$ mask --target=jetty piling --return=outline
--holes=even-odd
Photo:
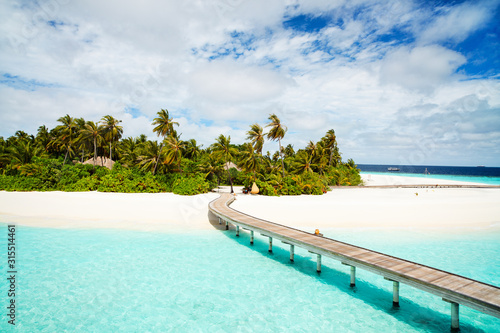
[[[342,262],[342,264],[350,267],[350,287],[355,287],[356,271],[356,267]]]

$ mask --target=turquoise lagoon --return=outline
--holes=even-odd
[[[349,268],[329,258],[323,258],[323,271],[319,276],[315,271],[315,258],[305,250],[296,249],[295,263],[289,263],[288,246],[276,242],[273,255],[267,252],[267,238],[257,237],[254,246],[249,245],[249,235],[245,232],[237,239],[233,230],[225,231],[211,230],[182,234],[154,233],[120,230],[49,229],[17,226],[17,319],[16,332],[304,332],[448,332],[450,325],[450,306],[439,298],[405,285],[401,285],[401,308],[392,309],[392,284],[376,275],[358,269],[357,287],[349,288]],[[500,232],[473,230],[468,232],[446,233],[437,230],[430,233],[412,230],[343,229],[326,231],[327,236],[430,265],[500,286]],[[460,306],[461,332],[500,332],[500,319]],[[2,272],[0,290],[4,314],[6,307],[6,250],[0,253]],[[1,222],[0,248],[6,249],[7,225]],[[14,331],[7,324],[7,317],[2,315],[0,331]]]
[[[446,183],[442,181],[445,180],[461,181],[465,182],[480,183],[488,185],[500,185],[500,177],[471,176],[467,176],[463,175],[460,176],[456,175],[447,175],[431,174],[431,175],[411,173],[391,172],[360,172],[361,175],[366,174],[384,175],[391,176],[398,176],[411,177],[432,179],[436,179],[437,183]]]

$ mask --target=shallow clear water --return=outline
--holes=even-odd
[[[255,246],[250,246],[247,232],[237,239],[233,231],[202,231],[190,234],[160,234],[120,230],[74,230],[32,228],[19,226],[17,230],[18,282],[17,332],[116,332],[161,332],[165,331],[190,332],[448,332],[450,327],[449,305],[439,298],[401,284],[401,309],[392,309],[392,284],[379,276],[358,269],[356,289],[349,288],[349,268],[329,258],[323,258],[323,272],[319,276],[315,271],[315,258],[305,250],[296,248],[296,259],[294,265],[288,262],[288,246],[276,242],[273,255],[267,252],[267,238],[256,237]],[[477,232],[445,235],[438,231],[429,234],[408,230],[343,229],[326,231],[328,236],[431,265],[500,286],[500,233]],[[500,332],[500,320],[462,306],[460,310],[461,332]],[[0,254],[2,265],[1,294],[6,290],[5,270],[6,254],[4,250]],[[7,227],[1,223],[0,248],[6,249]],[[6,318],[2,316],[0,331],[6,329]]]
[[[445,175],[430,175],[410,173],[392,172],[360,172],[361,175],[366,174],[372,174],[392,176],[396,176],[413,177],[433,179],[440,180],[448,180],[470,182],[477,183],[481,183],[491,185],[500,185],[500,177],[495,177],[473,176],[467,176]]]

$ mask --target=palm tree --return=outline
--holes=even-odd
[[[142,149],[142,153],[138,158],[140,169],[147,171],[152,171],[154,174],[154,169],[156,169],[160,155],[161,149],[156,141],[147,141],[144,145],[144,149]]]
[[[179,126],[179,124],[171,119],[173,118],[169,118],[169,113],[167,109],[161,109],[161,111],[157,112],[158,117],[154,118],[153,123],[151,124],[155,125],[153,132],[157,133],[158,136],[162,136],[164,140],[164,138],[168,135],[173,131],[173,126],[175,125]],[[157,166],[158,159],[152,173],[155,174]],[[163,139],[162,141],[159,149],[161,153],[163,146]]]
[[[104,141],[103,135],[105,130],[103,125],[98,125],[91,121],[87,121],[83,129],[80,130],[80,138],[82,142],[88,142],[86,143],[92,142],[94,150],[94,157],[93,155],[94,162],[93,164],[95,169],[97,155],[97,151],[98,145],[102,144]]]
[[[335,132],[333,129],[330,129],[322,139],[325,143],[325,147],[330,150],[329,164],[327,165],[332,165],[332,161],[334,154],[338,156],[338,151]]]
[[[60,136],[56,139],[61,142],[62,145],[66,147],[66,152],[63,164],[64,165],[72,149],[73,142],[76,129],[76,124],[75,119],[71,117],[67,113],[67,115],[58,119],[57,121],[63,123],[55,128],[58,132]]]
[[[247,132],[247,140],[250,140],[258,154],[262,155],[262,150],[264,142],[264,138],[263,129],[260,125],[256,124],[252,124],[254,125],[251,125],[251,129]]]
[[[208,176],[213,175],[217,176],[218,184],[220,184],[220,177],[221,175],[224,171],[224,167],[223,162],[219,161],[213,154],[207,154],[203,157],[202,161],[203,161],[200,165],[200,171],[206,173],[206,177],[210,177]]]
[[[22,166],[28,164],[32,162],[33,157],[38,156],[43,156],[44,152],[43,148],[34,144],[30,139],[23,139],[17,140],[16,144],[13,145],[7,148],[7,151],[10,157],[14,167],[18,169]]]
[[[295,152],[293,146],[294,145],[289,144],[285,147],[284,152],[285,158],[290,157],[291,157],[295,156]]]
[[[230,182],[231,188],[231,193],[234,193],[232,179],[229,170],[229,163],[238,152],[236,148],[232,147],[230,143],[230,136],[226,137],[221,134],[216,140],[216,141],[212,146],[212,151],[215,157],[225,162],[225,164]]]
[[[164,164],[171,164],[177,162],[178,170],[182,173],[181,167],[180,165],[182,161],[182,151],[185,147],[185,143],[181,141],[179,137],[175,131],[171,131],[173,132],[165,139],[166,144],[165,159]]]
[[[298,174],[307,173],[312,173],[314,172],[313,167],[317,167],[316,166],[313,161],[314,157],[312,153],[308,151],[300,151],[296,156],[293,165],[295,172],[300,173]]]
[[[120,139],[123,133],[123,129],[122,126],[117,125],[123,121],[119,120],[118,120],[108,114],[101,119],[102,126],[103,125],[105,130],[104,133],[104,137],[109,141],[110,145],[110,156],[109,158],[111,161],[112,157],[112,144],[114,143],[115,139],[118,140]]]
[[[120,141],[118,148],[119,148],[121,157],[121,162],[125,164],[130,167],[132,167],[137,164],[139,154],[139,150],[142,144],[139,138],[128,137]]]
[[[186,157],[194,161],[198,160],[201,154],[201,146],[203,145],[197,145],[197,143],[195,139],[191,139],[184,143],[186,144],[185,145],[184,152]]]
[[[36,140],[37,144],[41,147],[46,151],[48,151],[48,147],[50,140],[50,134],[48,128],[44,125],[43,125],[38,128],[37,133]]]
[[[83,163],[84,156],[85,154],[86,148],[90,147],[89,142],[82,140],[78,137],[75,143],[76,143],[81,150],[81,162]],[[77,128],[78,133],[79,133],[85,128],[86,122],[83,118],[76,118],[75,121]]]
[[[240,153],[241,158],[241,162],[240,164],[244,171],[253,173],[254,182],[256,179],[256,172],[260,169],[261,155],[255,153],[255,149],[251,142],[244,145],[245,149]]]
[[[283,176],[284,178],[285,171],[283,158],[282,151],[281,140],[284,136],[287,130],[286,126],[282,125],[280,120],[275,114],[271,114],[268,119],[270,120],[270,123],[265,127],[271,127],[270,131],[267,134],[267,138],[274,141],[278,140],[279,146],[279,154],[281,158]]]
[[[317,153],[317,144],[310,140],[308,144],[305,149],[308,152],[313,156],[315,156]]]

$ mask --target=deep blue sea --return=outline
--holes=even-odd
[[[434,179],[438,179],[462,181],[482,183],[492,185],[500,185],[500,167],[470,167],[448,166],[402,165],[385,165],[363,164],[358,164],[358,169],[360,169],[362,173],[371,173],[397,175],[409,177],[422,177]],[[389,171],[388,168],[398,168],[398,171]]]

